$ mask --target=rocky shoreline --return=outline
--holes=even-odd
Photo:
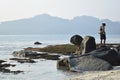
[[[73,43],[73,44],[54,45],[50,45],[43,48],[34,48],[30,47],[26,48],[24,50],[16,51],[15,51],[11,54],[15,57],[8,59],[14,61],[15,61],[22,64],[25,63],[33,63],[31,64],[38,63],[34,60],[37,59],[55,60],[57,60],[57,69],[61,69],[70,71],[74,72],[78,72],[95,71],[103,71],[102,73],[104,73],[108,71],[108,74],[115,73],[117,75],[115,71],[111,72],[110,71],[114,69],[114,66],[120,66],[120,44],[111,43],[107,44],[104,46],[100,46],[100,44],[96,44],[95,41],[94,37],[88,36],[84,37],[86,38],[81,38],[77,40],[76,40],[77,38],[72,37],[71,43]],[[14,67],[17,65],[10,64],[4,63],[7,61],[1,60],[0,61],[0,72],[7,73],[11,73],[15,74],[24,73],[24,71],[16,70],[18,71],[12,71],[9,69],[6,68],[11,66]],[[69,79],[68,80],[87,80],[89,79],[85,78],[83,78],[90,74],[86,74],[82,79],[80,74],[80,76]],[[67,55],[70,57],[66,58],[60,59],[61,55]],[[101,73],[99,74],[94,77],[98,77],[99,79],[98,75],[102,76]],[[88,80],[95,80],[92,78]],[[77,43],[77,42],[74,41],[78,41],[78,46]],[[95,73],[91,73],[90,73],[91,75]],[[120,72],[119,70],[118,68],[118,72]],[[72,45],[74,44],[75,42],[75,45]]]

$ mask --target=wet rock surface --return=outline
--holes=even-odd
[[[0,60],[0,72],[5,73],[10,73],[17,74],[25,72],[23,71],[18,70],[16,71],[11,71],[10,69],[6,69],[6,68],[12,66],[13,67],[17,66],[16,65],[4,63],[5,62],[6,62],[8,61]]]
[[[14,58],[10,58],[10,60],[14,60],[20,63],[35,63],[37,62],[31,59],[24,59]]]
[[[37,62],[33,59],[40,59],[41,58],[49,60],[59,60],[60,55],[56,54],[42,53],[40,53],[32,51],[24,50],[20,50],[22,51],[15,51],[13,52],[14,58],[11,58],[8,60],[13,61],[17,61],[19,63],[35,63]],[[16,74],[23,73],[25,72],[20,70],[12,71],[9,69],[7,68],[11,67],[15,67],[17,65],[9,64],[6,62],[8,61],[0,60],[0,72],[5,73],[9,73]]]
[[[4,73],[8,73],[17,74],[25,72],[23,71],[18,70],[16,71],[11,71],[10,69],[0,68],[0,72]]]

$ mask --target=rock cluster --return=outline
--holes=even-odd
[[[107,46],[103,46],[101,47],[96,49],[96,45],[94,37],[90,36],[86,36],[82,41],[80,47],[80,49],[81,55],[73,55],[68,58],[63,59],[58,61],[57,64],[57,68],[60,69],[67,69],[67,70],[80,72],[81,71],[86,71],[101,70],[109,70],[113,69],[113,66],[119,66],[120,64],[120,54],[118,48],[117,50],[115,49],[111,49],[111,47]]]
[[[63,59],[58,61],[57,64],[58,69],[65,68],[63,69],[67,69],[71,71],[75,71],[79,72],[82,71],[97,70],[109,70],[113,68],[113,66],[119,66],[120,64],[120,54],[114,50],[112,49],[110,49],[107,47],[102,48],[104,47],[97,49],[89,53],[88,53],[82,55],[78,55],[80,56],[76,55],[68,58]]]
[[[79,54],[77,55],[87,53],[92,51],[96,49],[96,45],[95,38],[91,36],[86,36],[83,38],[79,35],[75,35],[71,37],[70,42],[75,45],[77,46],[76,54]]]

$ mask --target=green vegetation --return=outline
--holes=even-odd
[[[70,54],[75,52],[76,48],[76,46],[69,44],[65,44],[61,45],[50,45],[43,48],[27,48],[24,50],[29,50],[42,52],[57,53],[60,53],[65,55]]]

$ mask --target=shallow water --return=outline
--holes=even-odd
[[[0,80],[62,80],[64,78],[69,77],[69,73],[59,70],[57,70],[56,66],[56,62],[58,61],[48,60],[40,59],[36,59],[37,63],[26,63],[22,64],[18,63],[15,61],[9,60],[9,58],[13,58],[14,56],[12,54],[13,51],[18,51],[24,49],[22,48],[33,47],[43,47],[49,45],[60,44],[69,43],[69,39],[66,39],[70,37],[68,36],[64,39],[62,35],[53,36],[55,35],[0,35],[0,59],[8,61],[6,62],[8,63],[17,65],[15,66],[17,67],[12,67],[8,68],[11,69],[13,71],[20,70],[25,72],[23,73],[17,74],[17,75],[6,73],[0,73]],[[44,43],[41,45],[34,45],[34,42],[37,41]],[[63,36],[65,37],[65,35]]]

